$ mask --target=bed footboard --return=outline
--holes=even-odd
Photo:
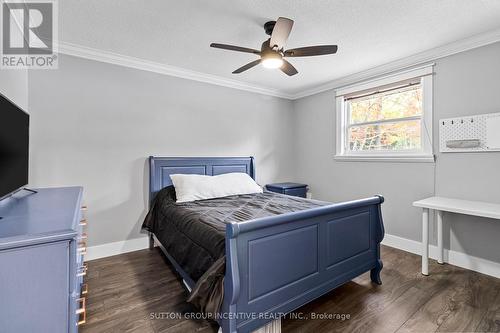
[[[241,223],[228,224],[226,231],[226,273],[224,283],[224,299],[221,322],[224,333],[250,332],[285,314],[294,310],[367,271],[371,271],[371,279],[376,283],[381,283],[380,276],[382,265],[380,258],[380,244],[384,235],[384,230],[380,207],[384,197],[378,196],[371,198],[330,205],[298,212],[257,219]]]

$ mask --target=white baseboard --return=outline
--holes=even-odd
[[[499,278],[500,278],[500,263],[498,263],[452,250],[444,249],[444,261],[450,264]],[[134,239],[110,243],[89,247],[87,250],[86,260],[92,260],[112,256],[149,248],[149,241],[148,236]],[[421,254],[422,247],[420,242],[388,234],[385,234],[382,244],[419,255]],[[437,259],[437,247],[430,244],[429,254],[432,259]]]
[[[443,258],[446,263],[495,277],[500,278],[500,263],[498,263],[463,253],[447,249],[444,250]],[[422,246],[420,242],[392,235],[386,234],[381,244],[396,248],[401,250],[419,255],[422,253]],[[429,256],[433,259],[437,259],[438,250],[436,245],[430,245],[429,250]]]
[[[128,240],[109,243],[104,244],[95,246],[88,247],[86,257],[85,255],[85,260],[92,260],[112,256],[135,251],[149,248],[149,239],[150,238],[146,237],[139,238]]]

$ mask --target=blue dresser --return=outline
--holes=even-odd
[[[49,332],[53,333],[78,331],[78,325],[85,322],[85,295],[87,291],[82,279],[86,272],[84,257],[86,250],[86,235],[83,231],[86,224],[84,213],[85,207],[81,206],[83,190],[80,186],[63,188],[37,189],[38,193],[12,197],[0,202],[0,332]]]

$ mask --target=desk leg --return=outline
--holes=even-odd
[[[443,264],[444,263],[443,258],[443,212],[439,210],[437,212],[437,238],[438,252],[438,256],[437,260],[439,264]]]
[[[429,246],[429,209],[427,208],[423,208],[422,223],[422,274],[427,276],[428,274],[428,268]]]

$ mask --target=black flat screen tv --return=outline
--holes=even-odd
[[[6,97],[0,94],[0,200],[4,199],[21,188],[28,184],[29,146],[29,115]]]

